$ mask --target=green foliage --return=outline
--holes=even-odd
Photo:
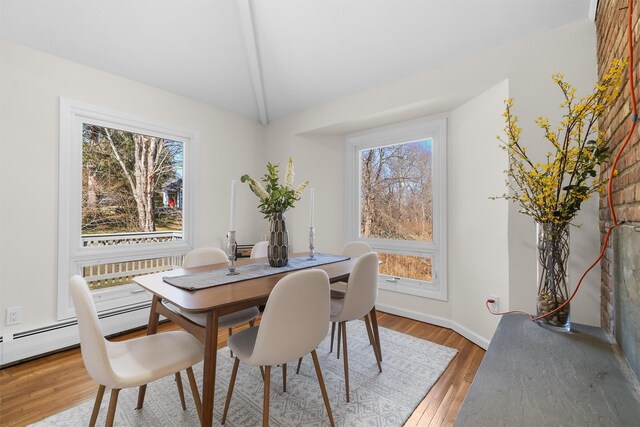
[[[251,190],[260,200],[258,207],[260,211],[266,219],[270,219],[275,213],[284,213],[285,211],[294,207],[296,201],[300,200],[309,182],[310,181],[306,181],[294,189],[292,186],[293,176],[293,162],[291,158],[289,160],[284,186],[279,183],[279,165],[267,162],[267,172],[261,179],[265,186],[246,174],[241,177],[241,182],[247,182]]]
[[[598,169],[607,159],[609,155],[605,133],[597,128],[598,120],[604,112],[616,99],[621,89],[622,81],[621,76],[627,62],[614,59],[609,70],[588,96],[581,98],[576,97],[576,89],[564,80],[564,75],[558,74],[551,76],[563,93],[564,100],[561,106],[565,111],[557,129],[552,129],[547,117],[539,116],[535,122],[544,132],[544,137],[551,145],[551,150],[547,155],[546,162],[535,162],[527,153],[527,147],[523,146],[520,137],[521,129],[518,125],[518,117],[513,112],[513,99],[507,100],[504,114],[506,139],[502,140],[502,148],[508,153],[509,167],[505,172],[508,178],[507,185],[510,192],[499,197],[515,202],[521,206],[519,212],[530,216],[540,223],[569,224],[576,216],[581,206],[592,194],[602,190],[606,181],[606,177],[598,177]]]

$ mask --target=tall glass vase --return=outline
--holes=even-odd
[[[559,224],[548,222],[546,223],[537,223],[537,254],[538,258],[537,275],[538,282],[537,303],[537,312],[538,316],[548,315],[537,321],[543,327],[560,331],[570,331],[570,307],[568,303],[556,312],[553,311],[566,302],[569,296],[568,291],[569,224]]]
[[[270,222],[270,232],[267,253],[270,266],[275,267],[285,267],[288,263],[288,233],[286,229],[286,225],[284,212],[280,212],[272,215]]]

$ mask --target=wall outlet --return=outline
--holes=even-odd
[[[8,307],[6,310],[6,325],[9,326],[22,323],[22,309],[21,305],[16,307]]]
[[[498,312],[499,310],[499,297],[495,295],[490,295],[488,299],[494,300],[494,302],[488,304],[489,308],[494,312]]]

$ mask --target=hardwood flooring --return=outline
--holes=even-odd
[[[72,349],[0,370],[0,426],[23,426],[42,419],[86,400],[95,398],[98,386],[89,376],[84,367],[79,348]],[[378,311],[379,325],[403,333],[457,349],[458,353],[449,366],[404,425],[409,427],[446,426],[452,425],[485,353],[483,349],[451,330]],[[140,330],[115,338],[115,340],[128,339],[145,334],[146,330]],[[171,323],[162,323],[158,331],[177,330],[177,326]],[[226,346],[227,333],[220,331],[218,343],[219,348]]]

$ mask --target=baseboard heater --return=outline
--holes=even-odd
[[[4,368],[31,359],[41,357],[65,349],[74,347],[79,344],[79,332],[76,319],[70,320],[52,325],[15,333],[11,338],[5,336],[0,338],[0,367]],[[126,307],[98,314],[104,335],[108,337],[114,336],[144,326],[148,323],[150,302]]]

